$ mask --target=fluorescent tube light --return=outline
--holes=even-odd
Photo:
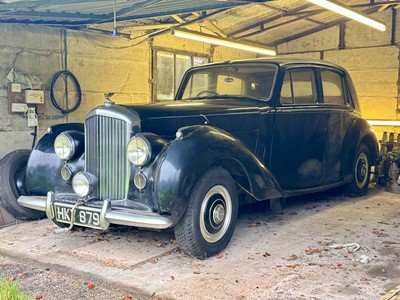
[[[247,51],[255,52],[261,54],[274,56],[276,55],[276,51],[269,49],[257,46],[236,42],[206,34],[194,32],[186,30],[172,30],[172,35],[183,38],[204,42],[216,45],[228,47],[242,50]]]
[[[372,27],[381,31],[386,31],[386,25],[377,21],[362,13],[354,11],[350,8],[339,3],[333,0],[307,0],[314,4],[335,12],[344,16]]]
[[[373,126],[383,126],[392,127],[392,126],[396,127],[400,127],[400,121],[388,120],[368,120],[368,123]]]

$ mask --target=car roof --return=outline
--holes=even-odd
[[[323,66],[335,68],[345,71],[346,70],[342,67],[333,63],[321,60],[313,59],[290,58],[277,58],[254,58],[237,60],[233,60],[208,64],[203,66],[211,65],[215,65],[213,66],[220,65],[232,64],[247,63],[272,63],[281,66],[285,66],[295,64],[299,65],[306,64],[310,64]]]

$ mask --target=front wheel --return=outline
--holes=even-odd
[[[44,212],[31,209],[19,205],[17,201],[18,197],[24,193],[24,185],[26,165],[31,151],[23,149],[24,150],[16,150],[5,155],[0,162],[0,201],[8,212],[12,214],[15,218],[22,219],[37,219],[45,216]]]
[[[345,186],[345,194],[352,196],[360,196],[366,194],[368,187],[370,179],[371,162],[370,159],[370,152],[367,146],[363,144],[361,144],[357,152],[355,160],[353,166],[352,181]]]
[[[183,216],[174,229],[175,236],[182,250],[186,253],[202,259],[212,256],[222,251],[228,244],[234,232],[238,214],[238,197],[235,183],[230,174],[223,168],[217,167],[209,170],[197,181],[190,195],[188,206]]]

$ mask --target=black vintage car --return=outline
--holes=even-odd
[[[202,258],[216,254],[227,246],[234,231],[242,194],[256,201],[269,199],[273,209],[279,209],[286,197],[343,186],[346,194],[361,195],[367,192],[371,168],[378,159],[377,141],[368,123],[361,118],[359,104],[351,79],[345,70],[335,65],[319,61],[254,59],[211,64],[190,69],[185,75],[178,91],[175,101],[145,105],[117,105],[109,101],[88,113],[84,124],[64,124],[51,126],[32,151],[20,150],[11,153],[1,160],[0,175],[1,201],[6,208],[20,218],[38,218],[44,213],[65,231],[75,225],[105,230],[112,224],[158,229],[173,227],[178,244],[188,254]]]

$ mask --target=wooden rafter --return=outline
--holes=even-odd
[[[185,23],[185,20],[180,17],[181,16],[175,15],[171,15],[171,17],[177,21],[177,22],[181,24]]]
[[[347,20],[343,18],[327,23],[321,22],[312,18],[314,16],[321,13],[325,13],[326,9],[310,9],[313,5],[311,4],[305,5],[289,10],[283,10],[285,9],[275,7],[267,3],[259,4],[267,8],[275,10],[280,13],[272,17],[247,26],[236,30],[227,36],[238,39],[250,37],[272,29],[275,29],[299,21],[308,21],[318,25],[318,26],[310,30],[276,41],[275,45],[289,39],[292,40],[337,25]],[[396,0],[392,1],[372,1],[368,4],[363,4],[351,5],[348,7],[357,8],[370,8],[364,13],[370,13],[379,10],[383,10],[389,7],[394,7],[399,6],[400,0]],[[276,22],[283,18],[287,18],[288,17],[293,17],[292,19],[281,22]],[[273,25],[267,25],[273,22],[277,23]]]
[[[227,36],[228,35],[224,32],[216,25],[210,20],[205,19],[204,22],[208,27],[210,27],[209,29],[213,31],[220,36],[226,38]],[[201,17],[201,13],[195,13],[197,12],[193,13],[192,14],[197,17]]]
[[[265,22],[260,23],[260,25],[259,29],[250,33],[245,34],[241,35],[237,35],[234,37],[239,38],[243,38],[253,36],[261,33],[265,31],[278,28],[298,21],[305,20],[322,26],[326,24],[315,20],[313,20],[309,17],[318,14],[314,12],[305,12],[303,13],[299,13],[298,16],[284,22],[270,26],[265,26]],[[309,16],[307,17],[304,16]]]
[[[311,34],[316,33],[329,28],[340,25],[346,22],[348,19],[344,17],[340,17],[342,18],[336,19],[336,20],[314,28],[309,30],[304,31],[300,33],[274,41],[273,45],[269,43],[269,46],[276,46],[280,44],[289,42],[306,36]],[[363,12],[369,14],[370,13],[376,10],[376,8],[371,8],[368,10]]]
[[[287,16],[289,12],[285,10],[285,12],[279,14],[275,16],[257,23],[255,24],[250,25],[234,31],[228,34],[228,36],[232,37],[256,28],[259,28],[261,22],[264,25],[269,23],[280,19]],[[311,7],[312,5],[313,4],[308,4],[299,7],[290,11],[290,13],[300,12],[301,11]]]

